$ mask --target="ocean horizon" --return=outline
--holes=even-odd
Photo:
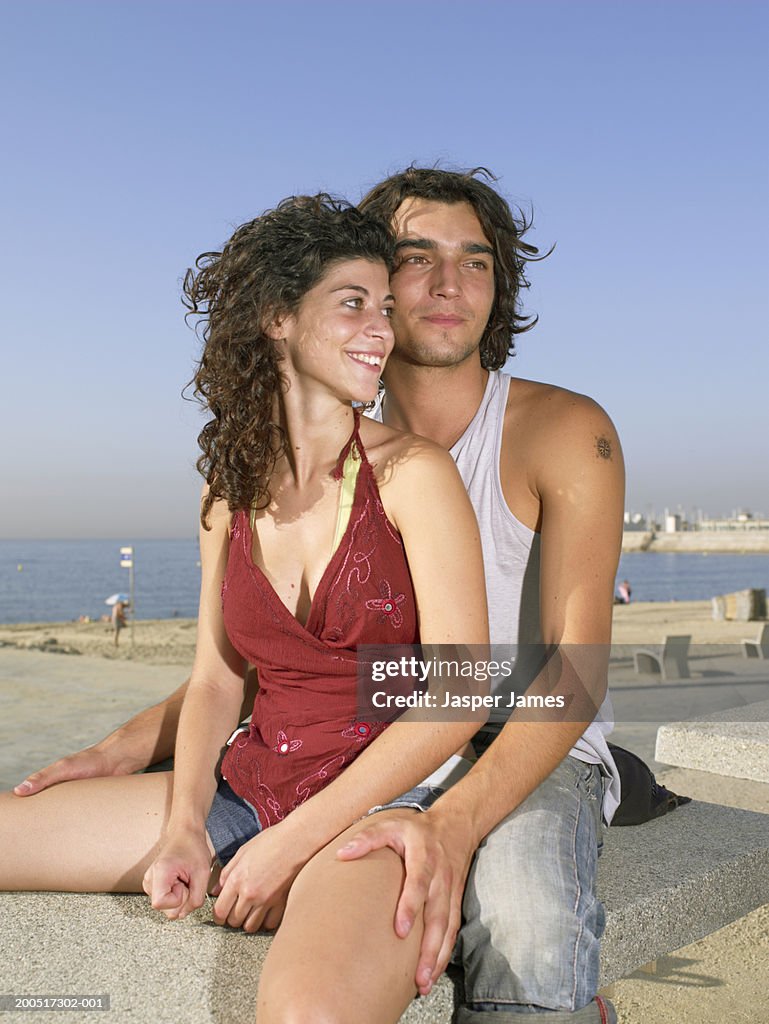
[[[73,621],[84,615],[96,619],[110,611],[105,599],[115,593],[128,593],[130,571],[120,567],[119,549],[131,543],[123,540],[0,540],[0,623]],[[705,600],[720,594],[752,588],[769,589],[769,554],[726,554],[641,552],[622,555],[616,580],[630,579],[633,601]],[[198,541],[194,539],[145,539],[134,541],[135,611],[137,620],[197,616],[200,571]]]

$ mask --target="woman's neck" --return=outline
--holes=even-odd
[[[295,485],[299,487],[332,471],[343,448],[353,431],[355,415],[351,405],[342,402],[329,394],[308,394],[306,390],[293,386],[280,399],[279,422],[286,435],[286,449],[282,468],[293,477]]]

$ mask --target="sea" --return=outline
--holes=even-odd
[[[129,593],[129,570],[120,566],[120,548],[130,542],[119,540],[0,540],[0,623],[71,621],[86,615],[93,620],[110,611],[105,599],[116,593]],[[769,554],[714,554],[641,552],[622,555],[617,578],[630,580],[633,601],[699,600],[747,588],[769,589]],[[197,614],[200,567],[197,539],[139,540],[133,542],[134,554],[135,614],[137,619],[193,617]]]

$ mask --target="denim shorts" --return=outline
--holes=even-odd
[[[236,795],[225,779],[221,778],[206,823],[206,828],[214,848],[217,860],[221,866],[227,865],[240,847],[256,836],[262,829],[257,812],[247,801]],[[410,808],[425,812],[444,792],[443,787],[421,784],[384,805],[378,805],[370,809],[364,817],[385,810],[400,808]]]
[[[206,823],[206,829],[213,845],[217,860],[221,866],[225,866],[237,852],[239,848],[262,831],[262,827],[255,809],[246,801],[234,793],[226,780],[221,778]]]
[[[423,812],[429,809],[444,792],[446,788],[422,783],[386,804],[376,806],[370,809],[364,817],[386,810],[404,808],[416,809]]]

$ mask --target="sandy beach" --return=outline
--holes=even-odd
[[[4,789],[56,757],[92,742],[139,709],[161,698],[182,681],[193,659],[195,620],[174,619],[135,622],[133,647],[127,628],[116,650],[109,625],[101,623],[64,623],[0,625],[0,705],[3,723],[0,747],[0,784]],[[633,695],[655,702],[656,720],[642,721],[630,711],[618,718],[617,739],[651,761],[657,723],[680,716],[699,697],[698,684],[706,681],[709,697],[725,708],[766,698],[769,674],[766,661],[749,665],[737,656],[740,639],[757,635],[760,623],[712,621],[709,601],[619,605],[615,610],[614,650],[620,655],[613,662],[611,683],[620,707]],[[656,974],[638,972],[613,986],[613,995],[622,1024],[720,1024],[725,1020],[764,1024],[769,1020],[769,905],[738,922],[658,962]],[[692,661],[694,680],[664,689],[656,681],[635,676],[624,647],[659,644],[670,633],[687,633],[702,650]],[[769,813],[769,785],[744,783],[705,773],[663,768],[659,775],[671,787],[700,799]]]
[[[134,660],[153,665],[191,665],[195,646],[195,619],[174,618],[161,620],[137,620],[133,625],[133,644],[130,625],[122,631],[118,648],[114,647],[111,625],[101,622],[80,622],[13,624],[0,624],[0,645],[52,653],[88,655],[120,660]],[[690,634],[692,645],[738,644],[742,638],[757,635],[759,624],[730,621],[712,621],[710,601],[673,601],[637,603],[615,606],[613,640],[614,645],[660,644],[666,634]]]

